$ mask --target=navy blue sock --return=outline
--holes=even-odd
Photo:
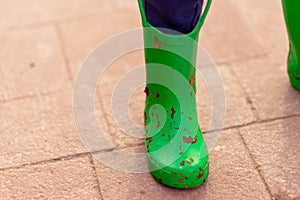
[[[185,34],[191,32],[197,24],[199,17],[201,13],[203,4],[203,0],[143,0],[143,2],[148,22],[153,26],[159,28],[165,28],[177,31]]]

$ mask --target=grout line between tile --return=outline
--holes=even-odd
[[[18,169],[33,166],[38,165],[42,164],[41,165],[45,164],[58,162],[61,161],[69,160],[82,157],[88,156],[94,154],[100,153],[111,152],[117,149],[125,149],[131,147],[137,147],[145,144],[143,143],[144,144],[131,145],[119,147],[115,147],[106,149],[99,150],[91,152],[85,152],[74,154],[68,155],[50,159],[49,160],[45,160],[29,163],[19,165],[15,166],[0,168],[0,171],[5,171],[14,169]]]
[[[8,99],[0,99],[0,103],[3,104],[9,103],[11,102],[18,101],[26,99],[29,99],[36,98],[36,95],[34,94],[30,95],[26,95],[17,97],[15,97]]]
[[[63,57],[66,70],[67,70],[69,80],[72,84],[73,80],[72,71],[71,69],[70,62],[69,62],[65,46],[66,46],[63,39],[62,29],[61,31],[59,23],[54,23],[54,26],[56,31],[60,46],[61,53]]]
[[[260,117],[258,112],[257,111],[257,110],[253,104],[252,100],[251,100],[250,96],[246,90],[237,74],[233,71],[235,70],[229,69],[231,73],[232,73],[234,77],[236,77],[241,88],[243,92],[244,96],[246,99],[246,101],[250,108],[254,116],[259,123],[261,121],[261,117]]]
[[[50,95],[58,93],[63,91],[63,89],[57,89],[59,90],[55,90],[46,92],[42,92],[30,95],[19,96],[8,99],[0,99],[0,104],[6,104],[12,102],[24,100],[29,99],[39,98],[41,96],[46,97]]]
[[[104,199],[102,194],[101,191],[99,178],[98,178],[96,169],[92,154],[89,155],[90,163],[92,168],[94,180],[96,182],[97,186],[97,192],[100,198],[100,199]]]
[[[0,29],[0,30],[4,32],[5,31],[15,31],[31,29],[38,28],[46,26],[50,26],[56,23],[63,22],[72,22],[74,21],[86,19],[95,17],[98,14],[88,14],[90,15],[85,15],[70,17],[62,19],[44,20],[36,22],[30,23],[25,24],[8,26]]]
[[[266,188],[266,189],[270,196],[270,199],[273,200],[274,198],[274,197],[270,188],[269,185],[268,185],[266,180],[262,174],[262,171],[260,169],[260,165],[255,161],[254,157],[251,152],[244,139],[242,135],[241,134],[239,129],[237,129],[237,133],[239,136],[246,150],[246,151],[250,157],[255,169],[256,169],[262,181]]]
[[[105,110],[104,107],[103,103],[103,99],[101,98],[100,97],[98,102],[99,102],[100,109],[103,111]],[[104,114],[103,119],[108,125],[109,126],[113,126],[109,121],[106,114]],[[115,145],[117,143],[117,139],[114,137],[113,136],[113,141],[112,141]],[[98,91],[97,94],[101,96]]]
[[[255,54],[251,56],[247,56],[236,58],[226,60],[222,61],[216,61],[215,64],[219,66],[222,65],[227,65],[243,62],[250,60],[256,60],[265,58],[269,55],[275,52],[270,52],[268,53],[263,53]]]
[[[31,163],[22,164],[22,165],[8,167],[0,168],[0,171],[5,171],[15,169],[19,169],[23,168],[37,165],[41,164],[41,165],[50,163],[54,163],[59,161],[63,161],[70,160],[75,158],[79,158],[84,157],[89,155],[88,151],[83,153],[81,153],[65,156],[59,157],[48,160],[44,160]]]
[[[259,121],[255,121],[245,124],[239,125],[228,127],[221,129],[207,131],[203,131],[203,134],[207,134],[218,131],[221,131],[233,129],[246,127],[251,125],[255,125],[264,124],[270,122],[279,121],[277,120],[287,119],[295,117],[299,117],[300,116],[300,112],[299,114],[296,114],[285,116],[269,119]]]

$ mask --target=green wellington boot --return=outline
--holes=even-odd
[[[152,26],[147,20],[145,12],[143,7],[142,0],[138,0],[140,8],[144,30],[144,38],[146,69],[146,86],[145,90],[146,96],[145,115],[145,128],[147,155],[150,172],[156,180],[168,186],[178,188],[192,188],[201,185],[206,179],[208,175],[209,164],[207,148],[198,124],[196,108],[195,83],[195,69],[197,50],[198,35],[210,7],[211,0],[209,0],[203,13],[197,25],[191,33],[183,35],[172,35],[164,33]]]
[[[282,0],[283,7],[285,18],[286,23],[289,36],[290,48],[290,50],[288,58],[288,72],[290,79],[292,85],[298,90],[300,90],[300,9],[300,1],[298,0]]]

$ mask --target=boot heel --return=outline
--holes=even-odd
[[[298,77],[291,73],[289,73],[290,81],[293,87],[298,90],[300,91],[300,77]]]

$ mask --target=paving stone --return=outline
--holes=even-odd
[[[286,29],[281,1],[276,0],[266,1],[262,2],[258,0],[249,1],[237,0],[231,0],[234,4],[239,10],[242,14],[239,16],[247,25],[253,32],[251,39],[256,40],[261,46],[263,50],[269,53],[272,52],[284,52],[288,50],[288,38]]]
[[[40,96],[36,98],[28,98],[0,104],[0,120],[1,118],[0,133],[1,140],[0,145],[0,168],[12,167],[24,164],[36,162],[78,153],[86,152],[80,140],[72,118],[72,100],[71,91],[67,91],[61,92],[47,96]]]
[[[213,2],[205,24],[202,29],[200,35],[200,43],[207,51],[215,62],[224,62],[237,59],[248,58],[260,54],[266,53],[266,51],[263,47],[259,40],[256,39],[255,32],[256,30],[249,26],[247,22],[248,19],[245,20],[243,16],[247,17],[242,9],[236,5],[236,1],[227,1],[222,0],[218,1]],[[274,15],[266,16],[267,17],[271,17]],[[264,8],[268,10],[268,7]]]
[[[49,1],[45,0],[36,1],[32,0],[14,0],[10,1],[0,1],[0,9],[3,16],[0,20],[0,28],[15,26],[23,25],[41,22],[46,21],[59,20],[63,19],[83,16],[90,15],[101,12],[101,4],[95,0],[78,0],[74,1],[62,0]]]
[[[245,148],[236,130],[222,132],[220,139],[214,149],[210,154],[211,165],[209,178],[205,184],[199,188],[188,190],[182,190],[172,189],[161,185],[153,179],[149,173],[130,173],[116,170],[115,168],[108,167],[95,160],[96,169],[100,183],[101,191],[104,199],[200,199],[269,199],[271,198],[264,185],[259,175],[257,170],[254,169],[252,161]],[[139,148],[130,148],[126,151],[145,153],[144,146]],[[148,165],[145,161],[144,163],[132,163],[136,166],[141,165]],[[115,154],[112,152],[107,152],[102,156]],[[127,159],[128,163],[133,161]]]
[[[94,173],[88,157],[81,157],[79,158],[74,158],[71,160],[67,160],[41,164],[8,170],[0,171],[0,199],[73,199],[100,199],[97,187],[97,182],[94,176]]]
[[[100,2],[101,8],[101,12],[94,16],[80,19],[76,20],[64,21],[60,23],[59,27],[60,27],[65,45],[67,57],[70,63],[72,71],[73,76],[76,77],[76,75],[79,71],[80,67],[85,59],[94,48],[106,40],[111,38],[112,36],[126,32],[132,29],[141,28],[141,22],[138,7],[137,1],[133,0],[125,1],[120,2],[115,0],[104,0]]]
[[[51,26],[38,28],[14,31],[10,32],[6,32],[0,35],[1,46],[0,49],[0,69],[1,73],[0,88],[0,101],[35,95],[41,93],[47,93],[63,89],[69,82],[68,74],[66,69],[55,29]]]
[[[242,88],[240,87],[239,82],[236,76],[231,72],[231,65],[223,65],[217,68],[222,79],[225,95],[225,103],[226,109],[224,125],[220,128],[226,128],[243,125],[256,121],[255,115],[251,110],[251,106],[247,102],[247,100]],[[213,92],[217,92],[213,88],[209,89],[206,85],[205,81],[205,77],[199,77],[197,82],[198,86],[198,95],[197,93],[198,104],[199,122],[201,126],[203,131],[209,130],[210,123],[213,123],[212,118],[212,111],[213,107],[212,100]],[[221,101],[218,98],[216,101],[217,102]]]
[[[126,144],[127,145],[140,144],[144,135],[143,128],[144,105],[145,97],[143,92],[145,85],[145,78],[144,67],[137,68],[137,71],[134,69],[138,66],[143,65],[144,61],[143,53],[141,50],[137,52],[131,53],[121,57],[112,64],[104,74],[99,83],[96,96],[96,108],[99,124],[103,125],[104,130],[108,136],[117,146]]]
[[[280,1],[274,0],[266,2],[260,2],[259,0],[249,1],[246,2],[241,0],[232,0],[228,1],[214,1],[200,36],[200,42],[212,57],[215,62],[225,62],[229,61],[255,57],[258,55],[263,55],[272,52],[283,52],[287,50],[288,46],[288,37],[287,37],[283,14]]]
[[[300,153],[299,141],[300,139],[300,122],[299,124],[300,117],[294,117],[290,118],[246,127],[240,129],[241,134],[261,172],[272,192],[273,196],[277,199],[295,199],[300,198],[300,159],[299,161]]]
[[[290,85],[286,67],[286,54],[272,54],[263,58],[255,59],[236,63],[232,64],[232,69],[237,75],[246,91],[249,95],[252,102],[262,120],[283,117],[298,114],[300,114],[300,93],[297,91]]]
[[[117,114],[112,113],[111,108],[107,114],[106,109],[99,105],[97,105],[96,110],[98,122],[99,123],[106,138],[110,141],[116,146],[120,147],[136,145],[140,144],[144,142],[144,130],[143,125],[140,124],[143,119],[140,115],[143,115],[143,111],[139,114],[135,114],[129,113],[126,115],[133,118],[126,118],[125,120],[125,115],[120,116],[116,116]],[[143,106],[140,100],[140,103],[135,103],[139,105],[134,106],[134,113],[135,113],[139,110],[143,110]],[[132,107],[128,109],[133,109]]]

